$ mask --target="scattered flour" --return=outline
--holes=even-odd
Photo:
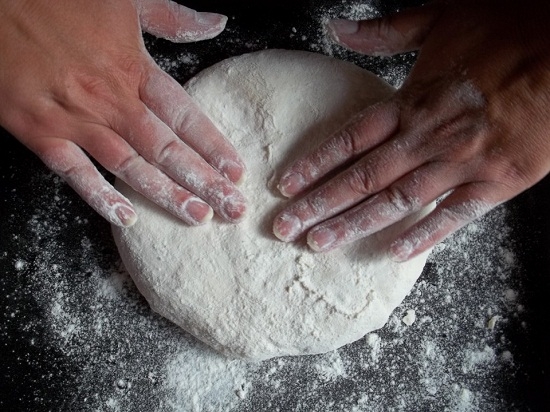
[[[25,261],[18,259],[15,262],[15,269],[19,271],[24,269],[27,265],[27,263]]]
[[[347,378],[345,367],[341,357],[339,356],[338,351],[334,351],[320,356],[320,360],[313,365],[318,374],[321,380],[328,381],[333,380],[337,378]]]
[[[333,410],[381,412],[389,411],[434,410],[460,412],[513,409],[517,402],[502,383],[518,378],[520,364],[513,354],[518,343],[510,340],[518,328],[524,338],[531,325],[522,326],[529,311],[517,309],[523,300],[519,266],[508,263],[515,248],[509,229],[507,210],[503,205],[477,222],[475,231],[461,230],[436,249],[429,260],[427,270],[403,304],[403,309],[396,310],[387,326],[344,348],[324,355],[274,359],[265,362],[248,364],[223,358],[151,311],[127,275],[118,266],[115,245],[104,240],[110,237],[107,225],[98,231],[99,218],[83,207],[74,212],[76,198],[57,177],[43,171],[31,185],[45,189],[37,190],[37,209],[28,219],[28,225],[10,237],[24,239],[26,246],[15,256],[2,254],[2,261],[8,261],[16,274],[28,278],[29,288],[9,292],[10,296],[23,296],[32,289],[32,300],[45,317],[22,317],[14,301],[5,317],[7,324],[14,322],[31,335],[25,343],[31,351],[38,344],[50,371],[41,378],[44,385],[55,387],[57,396],[72,410],[93,411],[215,411],[302,410],[323,412]],[[500,321],[495,329],[487,329],[487,313],[498,314],[509,321]],[[421,314],[410,328],[401,321],[411,314],[411,306]],[[51,395],[35,391],[33,396],[43,402],[53,402]],[[23,356],[21,361],[35,366],[36,356]],[[27,262],[24,267],[16,270],[14,262]],[[502,296],[511,295],[514,290],[513,304]],[[2,328],[0,335],[6,336],[7,330]],[[60,199],[53,201],[52,192]]]
[[[407,310],[406,314],[402,319],[402,321],[405,325],[410,326],[416,321],[416,314],[415,310],[410,309],[408,310]]]

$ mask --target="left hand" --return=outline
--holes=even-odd
[[[246,210],[246,200],[236,185],[243,176],[246,167],[235,149],[200,108],[177,82],[160,69],[146,50],[141,30],[177,42],[188,42],[212,38],[224,29],[227,18],[219,14],[194,11],[170,0],[0,0],[0,125],[35,153],[46,165],[60,176],[92,207],[112,224],[126,228],[136,222],[137,214],[130,201],[114,188],[99,171],[91,158],[135,190],[189,225],[203,224],[211,219],[214,211],[227,222],[239,222]]]
[[[467,0],[432,4],[384,18],[361,22],[333,21],[328,25],[341,45],[369,54],[388,55],[421,48],[417,62],[403,86],[388,100],[368,108],[313,152],[295,163],[282,173],[279,188],[285,196],[304,195],[281,212],[274,220],[274,234],[283,241],[294,241],[306,233],[309,246],[316,251],[326,251],[376,232],[419,210],[443,195],[448,194],[430,214],[402,234],[392,243],[390,250],[396,260],[405,261],[428,249],[464,225],[538,182],[550,172],[550,56],[550,5],[532,0],[519,4],[513,1]],[[319,186],[329,171],[351,165],[346,170]]]

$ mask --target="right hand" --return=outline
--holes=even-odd
[[[107,182],[87,156],[93,157],[109,171],[151,200],[191,225],[204,223],[212,217],[214,211],[227,221],[237,222],[246,210],[245,199],[235,185],[243,176],[245,168],[236,151],[178,83],[160,69],[146,51],[140,29],[172,41],[187,42],[213,38],[225,28],[226,17],[211,13],[198,13],[168,0],[107,0],[99,1],[77,0],[0,0],[0,124],[40,157],[48,167],[61,176],[82,198],[111,223],[120,226],[131,226],[138,217],[131,203]]]
[[[363,21],[333,21],[329,27],[337,42],[351,49],[373,55],[390,55],[420,48],[418,59],[402,87],[387,100],[367,108],[316,149],[283,171],[278,187],[285,196],[301,195],[274,219],[274,234],[283,241],[293,241],[307,234],[308,245],[314,250],[324,252],[374,234],[441,198],[433,211],[394,239],[388,250],[396,261],[406,261],[429,249],[468,223],[532,186],[550,173],[550,121],[547,112],[550,102],[550,25],[550,7],[547,2],[528,1],[520,4],[512,0],[457,0],[437,2],[378,19]]]

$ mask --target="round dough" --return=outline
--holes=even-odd
[[[227,355],[261,361],[275,356],[323,353],[347,344],[384,325],[391,313],[407,295],[423,268],[427,253],[406,263],[394,263],[386,254],[388,243],[398,231],[410,225],[419,215],[375,235],[330,253],[320,254],[310,252],[304,244],[284,244],[272,235],[272,219],[286,203],[276,190],[277,172],[333,133],[351,116],[365,107],[389,96],[394,91],[386,82],[350,63],[312,53],[296,51],[268,50],[228,59],[202,72],[185,87],[235,146],[247,164],[248,172],[242,189],[249,202],[247,219],[236,226],[216,220],[200,228],[187,226],[120,182],[116,185],[133,203],[139,215],[139,221],[129,229],[114,228],[114,236],[124,264],[152,308],[204,342]]]

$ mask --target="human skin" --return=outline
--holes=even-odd
[[[274,234],[283,241],[293,241],[307,234],[307,243],[314,251],[327,251],[377,232],[438,199],[442,199],[431,213],[394,240],[388,249],[396,260],[405,261],[425,251],[461,227],[530,187],[550,172],[550,41],[550,7],[547,2],[497,0],[463,0],[434,3],[385,18],[359,22],[336,20],[329,23],[328,28],[335,40],[347,48],[371,55],[392,55],[404,51],[420,50],[417,61],[402,87],[389,99],[365,110],[315,150],[283,171],[278,186],[283,195],[296,198],[274,219]],[[335,171],[341,171],[329,180],[324,177]]]
[[[115,225],[130,226],[137,220],[132,204],[109,184],[96,168],[88,156],[93,158],[116,176],[159,205],[191,225],[204,223],[212,217],[214,211],[227,221],[238,222],[246,210],[244,197],[235,185],[243,178],[245,167],[238,154],[178,83],[160,69],[145,50],[141,30],[175,42],[188,42],[212,38],[224,30],[227,17],[212,13],[199,13],[167,0],[16,0],[0,0],[0,124],[42,159],[44,163],[63,178],[99,213]]]

